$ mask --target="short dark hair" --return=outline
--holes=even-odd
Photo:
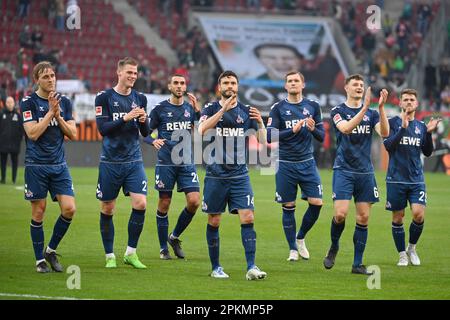
[[[119,69],[126,65],[138,66],[138,62],[134,58],[128,57],[126,57],[118,61],[117,66],[118,70]]]
[[[35,65],[35,66],[32,73],[33,74],[33,78],[34,80],[38,80],[41,73],[45,71],[46,69],[50,69],[54,71],[55,73],[55,69],[53,65],[48,61],[42,61]]]
[[[402,90],[400,94],[400,100],[404,94],[414,95],[416,98],[416,99],[418,98],[418,94],[417,90],[410,88],[406,88]]]
[[[168,82],[171,83],[173,78],[176,77],[180,77],[184,78],[187,83],[187,81],[186,76],[181,74],[172,74],[174,75],[170,75],[168,79]]]
[[[345,84],[347,85],[351,80],[357,80],[364,81],[364,77],[360,74],[351,74],[353,75],[349,75],[345,80]]]
[[[301,72],[293,70],[293,71],[288,72],[285,76],[285,82],[287,81],[287,77],[291,75],[298,74],[301,78],[304,83],[305,81],[304,75]]]
[[[260,51],[267,48],[274,48],[279,49],[277,48],[287,49],[293,52],[297,57],[298,58],[303,59],[304,57],[304,55],[299,52],[297,48],[291,45],[287,44],[278,44],[264,43],[266,44],[261,44],[257,46],[253,49],[253,51],[256,57],[260,58]]]
[[[236,78],[236,79],[239,84],[239,80],[238,77],[233,71],[227,70],[223,72],[219,75],[218,80],[219,85],[220,83],[222,78],[227,77],[232,77]]]

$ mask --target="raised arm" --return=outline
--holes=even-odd
[[[364,102],[362,109],[357,113],[355,117],[348,121],[343,119],[336,124],[337,129],[343,133],[346,134],[350,134],[353,130],[355,128],[359,125],[363,118],[365,113],[369,109],[371,97],[371,89],[369,86],[368,88],[365,95]]]

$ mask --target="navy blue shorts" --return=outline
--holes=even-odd
[[[96,194],[97,199],[104,201],[110,201],[116,199],[122,186],[124,195],[128,197],[130,192],[140,194],[147,195],[147,179],[142,161],[135,161],[137,162],[121,163],[110,163],[100,162],[99,167],[98,184]]]
[[[160,192],[165,191],[172,191],[174,188],[176,182],[177,185],[177,191],[182,192],[186,190],[195,191],[200,192],[200,187],[195,165],[186,165],[184,166],[156,166],[155,171],[155,184],[154,188]]]
[[[426,206],[427,199],[426,188],[425,184],[410,184],[390,183],[386,183],[387,194],[386,205],[386,210],[393,211],[398,211],[402,210],[407,207],[408,200],[410,204],[420,204]]]
[[[333,183],[332,181],[333,200],[351,200],[353,195],[354,202],[365,202],[372,203],[379,202],[379,195],[375,177],[373,173],[362,174],[358,173],[353,173],[341,170],[333,170]]]
[[[31,201],[45,199],[47,198],[47,194],[49,191],[53,201],[57,201],[56,195],[63,195],[74,196],[73,183],[66,163],[59,165],[25,165],[25,173],[24,198]]]
[[[304,201],[308,198],[322,198],[323,193],[320,176],[314,159],[313,159],[302,162],[288,162],[278,161],[278,169],[275,176],[276,182],[276,191],[275,200],[280,203],[293,202],[296,200],[298,187],[299,185],[302,193],[301,197]]]
[[[237,214],[239,209],[247,209],[254,210],[254,196],[250,182],[249,175],[230,178],[223,178],[205,177],[204,184],[202,207],[202,212],[214,214],[224,212],[227,205],[230,213]]]

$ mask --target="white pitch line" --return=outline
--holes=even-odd
[[[40,299],[59,300],[95,300],[93,299],[83,299],[72,297],[57,297],[45,296],[28,294],[24,294],[4,293],[0,293],[0,296],[9,297],[27,298],[34,299]]]

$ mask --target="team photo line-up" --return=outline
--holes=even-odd
[[[268,277],[255,263],[256,235],[254,224],[254,196],[245,159],[248,155],[248,132],[254,134],[261,145],[278,142],[275,179],[276,190],[275,201],[281,204],[282,225],[289,248],[288,262],[310,257],[304,238],[320,216],[323,194],[321,180],[313,154],[313,139],[322,142],[324,138],[321,109],[318,103],[303,96],[306,80],[302,73],[295,70],[284,75],[287,98],[272,105],[266,128],[258,108],[241,104],[237,98],[239,79],[233,71],[224,71],[217,80],[220,98],[201,107],[193,94],[187,93],[186,77],[174,74],[167,82],[171,97],[157,104],[148,115],[146,96],[132,89],[137,78],[138,61],[127,57],[117,62],[118,81],[115,86],[98,93],[95,100],[95,115],[98,129],[103,138],[98,173],[96,196],[100,203],[100,231],[106,258],[106,268],[116,268],[117,264],[113,249],[114,235],[113,213],[120,190],[131,199],[131,213],[128,225],[128,244],[122,261],[138,269],[148,268],[139,260],[136,250],[144,224],[147,201],[147,178],[144,168],[139,136],[157,149],[154,187],[159,193],[156,220],[161,260],[171,259],[169,244],[177,258],[185,258],[179,238],[190,223],[199,207],[208,215],[206,237],[213,278],[229,278],[219,261],[220,241],[219,230],[222,214],[226,210],[239,216],[242,242],[247,265],[246,280],[258,280]],[[416,246],[423,229],[426,195],[421,155],[430,156],[433,151],[432,133],[441,120],[432,118],[427,124],[414,118],[419,99],[415,89],[404,89],[400,96],[401,115],[388,119],[384,107],[389,93],[384,89],[379,93],[378,110],[370,109],[371,88],[366,88],[362,75],[354,74],[345,79],[346,101],[334,107],[331,116],[336,135],[337,152],[333,167],[332,192],[334,212],[331,224],[331,245],[323,261],[324,268],[330,269],[334,266],[352,197],[356,208],[356,224],[353,237],[354,257],[351,273],[371,275],[362,262],[368,234],[368,222],[372,204],[380,201],[371,158],[372,132],[379,134],[390,156],[386,178],[387,193],[386,210],[392,211],[392,236],[399,255],[398,266],[421,265]],[[25,173],[25,199],[30,201],[32,214],[30,230],[38,273],[63,272],[56,253],[57,247],[69,228],[76,210],[73,185],[64,154],[64,138],[74,139],[77,133],[70,100],[56,92],[56,74],[50,62],[40,62],[33,68],[33,77],[38,90],[22,99],[20,106],[26,138]],[[191,135],[188,141],[173,138],[177,131],[192,133],[194,129],[202,136],[208,135],[215,146],[204,160],[206,167],[202,200],[197,172],[192,159]],[[48,191],[61,210],[48,245],[44,246],[43,221]],[[178,192],[185,192],[186,203],[173,230],[169,233],[168,214],[175,182]],[[298,187],[301,191],[301,198],[309,204],[297,233],[295,214]],[[406,247],[403,219],[409,201],[413,220],[409,227],[409,241]],[[181,156],[184,162],[174,162],[173,154]]]

